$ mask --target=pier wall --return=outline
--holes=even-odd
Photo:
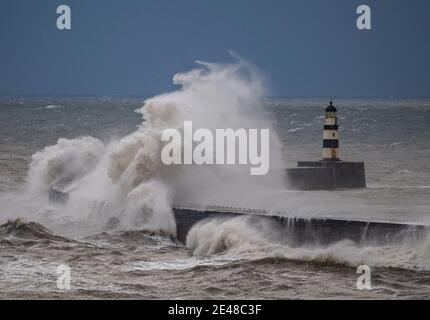
[[[310,218],[291,218],[278,215],[272,215],[267,211],[258,211],[229,208],[220,210],[214,209],[199,209],[174,207],[173,211],[177,229],[176,237],[179,242],[185,244],[189,231],[198,223],[210,219],[227,219],[241,217],[245,217],[248,224],[258,232],[262,223],[270,224],[270,228],[277,241],[285,242],[290,246],[326,246],[342,240],[349,240],[361,245],[365,244],[378,245],[391,244],[407,240],[414,241],[428,237],[430,226],[404,224],[400,223],[372,221],[368,222],[343,219]],[[67,201],[67,194],[53,190],[50,195],[52,201]]]
[[[429,231],[427,227],[419,225],[411,225],[398,223],[370,222],[347,220],[324,219],[312,218],[314,219],[292,218],[259,214],[246,214],[238,212],[204,211],[189,209],[175,208],[173,209],[177,227],[177,239],[185,245],[188,233],[194,225],[206,219],[220,218],[224,219],[245,216],[249,217],[250,226],[256,228],[260,227],[262,220],[272,224],[273,229],[280,241],[288,243],[289,246],[301,246],[305,245],[314,246],[326,246],[342,240],[349,240],[361,245],[366,244],[378,245],[391,244],[407,240],[415,241],[423,238],[427,236]]]

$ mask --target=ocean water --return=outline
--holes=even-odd
[[[59,235],[71,238],[73,242],[46,239],[43,235],[35,238],[3,236],[0,243],[0,298],[177,298],[181,299],[238,298],[266,299],[315,298],[430,298],[430,242],[417,246],[404,245],[378,248],[359,248],[343,243],[327,248],[290,248],[284,244],[271,243],[244,221],[233,221],[224,224],[225,234],[209,237],[211,242],[224,241],[225,250],[211,252],[207,250],[197,253],[191,248],[172,242],[167,235],[149,233],[135,229],[120,230],[110,233],[72,232],[79,225],[69,221],[72,227],[64,229],[64,221],[59,228],[55,219],[48,220],[42,215],[32,220],[44,223]],[[279,198],[289,197],[288,201],[280,201],[273,206],[297,214],[345,214],[392,220],[427,221],[430,211],[430,129],[430,101],[337,100],[341,129],[341,152],[344,159],[365,160],[369,188],[365,190],[329,192],[280,192]],[[0,186],[2,194],[0,217],[3,224],[10,213],[6,211],[16,193],[21,192],[27,178],[32,155],[46,146],[55,144],[59,138],[72,138],[89,135],[98,138],[105,143],[133,132],[141,122],[141,116],[133,111],[141,107],[144,98],[47,98],[2,98],[0,104]],[[318,159],[320,155],[324,99],[279,99],[267,102],[265,111],[279,134],[284,148],[283,156],[286,164],[292,166],[297,159]],[[368,263],[372,269],[372,291],[356,289],[356,265]],[[56,267],[65,262],[72,268],[72,288],[68,292],[56,288]],[[340,201],[336,205],[328,206],[333,201]]]
[[[416,243],[393,243],[381,247],[359,246],[345,241],[326,247],[294,247],[274,241],[268,226],[255,227],[244,218],[221,221],[206,221],[191,230],[185,247],[170,237],[176,231],[170,208],[174,204],[225,205],[274,210],[290,217],[339,217],[430,224],[430,100],[337,99],[342,160],[365,160],[368,189],[328,192],[287,191],[278,179],[250,180],[235,169],[165,168],[159,164],[158,136],[162,127],[179,125],[187,116],[201,127],[215,127],[221,123],[234,127],[240,125],[260,125],[272,129],[274,154],[271,169],[276,170],[295,165],[296,160],[315,160],[321,157],[322,133],[325,99],[262,99],[258,83],[224,75],[232,70],[221,69],[203,75],[194,73],[178,75],[174,79],[183,86],[182,90],[152,98],[142,97],[0,97],[0,226],[0,255],[0,298],[179,299],[394,299],[430,298],[430,238]],[[357,267],[364,263],[371,268],[372,290],[357,290]],[[60,290],[57,286],[57,267],[64,263],[71,268],[71,290]],[[58,184],[71,196],[67,204],[50,203],[48,199],[49,186]],[[113,228],[106,227],[113,218],[120,222]],[[8,220],[22,218],[21,222],[5,224]],[[242,112],[245,105],[253,108]]]

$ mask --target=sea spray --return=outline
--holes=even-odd
[[[231,254],[239,253],[234,250],[239,249],[243,254],[242,250],[247,252],[247,248],[251,248],[255,252],[257,248],[266,242],[259,232],[247,224],[248,217],[244,216],[242,217],[224,219],[220,218],[215,218],[204,221],[198,224],[191,229],[187,237],[187,246],[192,250],[193,254],[198,256],[203,255],[210,255],[222,253]]]
[[[71,139],[60,139],[56,145],[47,147],[33,156],[29,171],[27,192],[45,199],[49,190],[53,186],[69,194],[68,203],[55,209],[51,204],[49,209],[37,208],[36,212],[50,212],[49,216],[58,220],[65,217],[78,220],[82,224],[102,228],[112,218],[119,218],[118,228],[149,228],[175,234],[175,225],[171,210],[173,204],[188,203],[201,205],[230,204],[241,206],[268,205],[273,204],[267,196],[273,190],[283,189],[283,176],[278,173],[283,167],[280,142],[269,120],[264,118],[263,101],[267,93],[264,84],[264,80],[252,66],[240,60],[232,64],[216,64],[199,62],[199,67],[189,72],[174,75],[174,83],[181,87],[177,90],[156,96],[145,101],[144,106],[136,111],[142,114],[143,122],[136,131],[122,138],[106,143],[91,137]],[[237,165],[209,166],[187,165],[166,166],[162,163],[160,156],[162,145],[160,137],[164,129],[171,128],[182,130],[184,121],[192,121],[196,128],[216,129],[261,128],[270,129],[270,164],[271,174],[263,177],[249,177],[249,166]],[[41,201],[45,206],[47,201]]]
[[[187,246],[195,256],[202,256],[220,254],[240,260],[248,260],[252,261],[269,259],[280,260],[287,260],[325,265],[332,265],[356,267],[363,264],[373,267],[390,267],[421,271],[430,271],[430,238],[426,237],[418,241],[412,241],[406,240],[401,243],[391,244],[382,246],[360,245],[348,240],[343,240],[325,247],[304,245],[297,247],[291,245],[281,233],[287,230],[272,228],[271,224],[264,221],[257,223],[250,217],[240,217],[223,219],[217,218],[210,218],[200,222],[191,229],[187,238]]]
[[[28,178],[29,189],[36,191],[47,192],[51,186],[61,181],[73,181],[83,177],[95,167],[100,159],[100,155],[104,153],[104,145],[97,139],[90,137],[84,137],[77,139],[59,139],[56,145],[47,147],[32,156]]]

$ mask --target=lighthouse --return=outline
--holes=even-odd
[[[331,100],[329,106],[325,110],[324,132],[323,135],[323,161],[339,161],[339,137],[338,128],[339,130],[337,119],[337,110]]]
[[[337,110],[332,101],[329,104],[325,109],[325,115],[323,137],[323,155],[322,160],[312,161],[298,161],[296,168],[287,168],[287,178],[286,184],[288,188],[299,190],[332,190],[354,188],[366,188],[365,166],[363,162],[340,161],[339,154],[339,137],[337,115]]]

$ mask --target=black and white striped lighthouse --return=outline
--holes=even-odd
[[[339,138],[337,117],[336,114],[337,110],[333,104],[331,100],[329,105],[325,111],[324,131],[323,138],[323,161],[339,161]]]
[[[297,168],[287,168],[287,187],[294,190],[332,190],[354,188],[366,188],[365,167],[364,162],[341,161],[339,155],[339,130],[337,118],[337,110],[330,100],[330,105],[326,107],[325,112],[323,143],[323,159],[316,161],[298,161]]]

